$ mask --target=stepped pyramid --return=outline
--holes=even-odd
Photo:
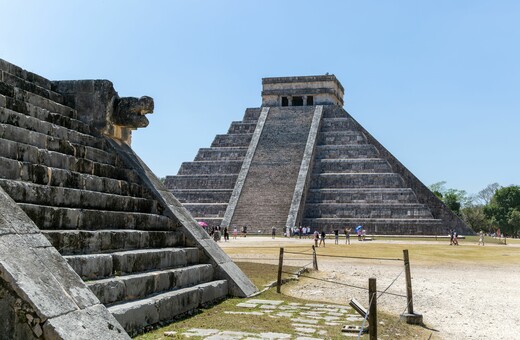
[[[108,80],[51,81],[0,59],[0,339],[73,339],[125,339],[150,327],[161,324],[209,303],[231,296],[249,296],[257,290],[249,280],[209,237],[191,216],[133,152],[130,146],[132,130],[149,124],[144,115],[153,111],[153,101],[150,97],[120,98]]]
[[[209,224],[236,227],[248,226],[248,231],[266,233],[274,226],[279,230],[294,226],[310,226],[312,230],[324,230],[328,232],[338,228],[364,226],[368,233],[383,234],[413,234],[426,235],[447,234],[450,227],[463,234],[474,233],[424,185],[350,115],[343,108],[344,88],[333,74],[320,76],[263,78],[262,107],[246,109],[243,120],[232,122],[227,134],[217,135],[210,147],[200,149],[194,161],[183,163],[176,176],[167,176],[165,184],[198,221],[204,221]]]

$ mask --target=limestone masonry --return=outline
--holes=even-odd
[[[123,339],[212,302],[230,296],[248,296],[256,292],[256,288],[231,260],[209,237],[180,203],[160,182],[130,147],[132,130],[147,126],[148,122],[144,115],[153,111],[153,98],[120,98],[108,80],[51,81],[0,59],[0,339]]]
[[[280,231],[286,227],[309,226],[314,230],[331,231],[338,228],[362,226],[370,233],[383,234],[419,234],[424,235],[447,234],[450,227],[462,234],[473,234],[471,230],[385,148],[343,109],[344,88],[333,74],[319,76],[263,78],[262,108],[246,108],[243,120],[232,122],[227,133],[217,135],[210,147],[200,149],[193,162],[184,162],[176,176],[167,176],[165,184],[198,221],[240,229],[248,225],[248,232],[270,232],[273,226]]]

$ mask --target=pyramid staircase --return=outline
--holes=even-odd
[[[226,297],[229,292],[229,282],[216,273],[214,261],[192,241],[188,242],[181,222],[164,214],[165,208],[135,170],[128,166],[106,137],[102,136],[81,120],[81,115],[67,103],[67,98],[55,91],[57,84],[0,59],[0,186],[25,212],[100,300],[131,335],[165,322],[201,306]]]
[[[246,109],[242,121],[236,121],[232,122],[227,134],[218,134],[209,148],[200,149],[193,162],[183,162],[176,176],[166,176],[165,186],[174,189],[170,190],[196,220],[205,222],[212,226],[216,226],[221,224],[231,196],[259,118],[261,110],[257,108]]]

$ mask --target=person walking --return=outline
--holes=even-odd
[[[337,229],[334,230],[335,243],[337,246],[339,239],[339,230]]]
[[[478,245],[480,245],[484,246],[484,232],[481,230],[479,234],[479,238]]]
[[[317,230],[315,230],[314,233],[314,239],[315,247],[318,247],[319,234]]]
[[[346,244],[350,245],[350,233],[352,230],[351,228],[345,227],[344,232],[346,239]]]
[[[319,246],[321,246],[322,243],[324,248],[325,246],[325,237],[326,235],[324,230],[322,230],[321,235]]]
[[[273,225],[272,230],[272,234],[271,232],[272,238],[273,239],[275,239],[276,229]]]
[[[225,242],[229,241],[229,236],[228,227],[226,226],[223,231],[224,233],[224,240]]]

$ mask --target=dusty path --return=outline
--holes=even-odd
[[[425,323],[432,329],[433,338],[448,339],[520,339],[520,267],[508,265],[484,266],[478,264],[460,265],[424,265],[412,263],[414,310],[423,314]],[[324,258],[320,260],[319,276],[326,279],[365,287],[369,277],[377,277],[378,290],[384,290],[402,270],[402,264],[398,262],[376,261],[348,262],[344,259]],[[296,297],[344,303],[355,297],[366,305],[368,299],[366,291],[305,278],[301,280],[304,289],[292,289],[288,293]],[[249,237],[220,245],[224,248],[249,247],[261,245],[275,247],[302,244],[309,244],[309,240],[282,239],[272,240],[264,238]],[[378,302],[378,307],[393,314],[400,314],[406,307],[406,298],[383,295]],[[388,291],[405,295],[404,273]],[[250,254],[246,255],[233,255],[234,259],[254,257],[257,262],[262,256],[272,259],[273,255]]]

